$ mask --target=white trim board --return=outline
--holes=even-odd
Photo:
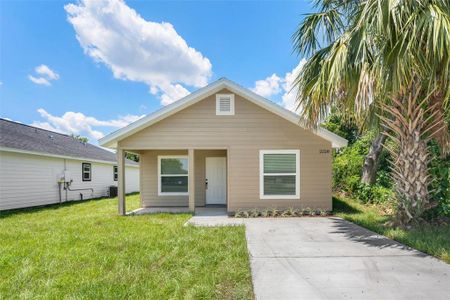
[[[158,155],[157,158],[158,162],[157,160],[158,166],[157,164],[158,180],[158,196],[189,196],[189,164],[191,163],[189,160],[189,156],[187,155]],[[182,158],[187,159],[188,163],[188,173],[186,174],[166,174],[162,175],[161,172],[161,159],[165,159],[163,158]],[[173,177],[186,176],[188,180],[188,185],[187,192],[162,192],[161,189],[162,187],[161,182],[161,178],[162,176],[169,177]]]
[[[222,78],[198,90],[175,102],[160,109],[100,139],[99,144],[104,147],[117,148],[117,142],[139,131],[164,119],[214,94],[223,89],[227,89],[234,93],[241,95],[242,97],[263,108],[301,127],[301,120],[300,116],[257,94],[239,85],[232,81],[225,78]],[[347,146],[347,140],[323,128],[319,127],[311,131],[317,135],[331,142],[333,148],[338,148]]]
[[[269,199],[285,199],[296,200],[300,199],[300,150],[295,149],[291,150],[280,149],[280,150],[259,150],[260,167],[259,171],[260,181],[260,199],[264,200]],[[295,195],[264,195],[264,176],[266,176],[266,173],[264,173],[264,154],[295,154],[296,158],[295,187]],[[291,176],[294,174],[278,173],[268,173],[267,176]]]

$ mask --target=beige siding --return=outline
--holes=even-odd
[[[151,206],[188,206],[188,196],[158,196],[158,155],[188,155],[188,152],[183,150],[179,151],[149,151],[141,152],[140,157],[140,164],[142,171],[141,200],[142,206],[146,207]]]
[[[81,200],[81,193],[84,199],[107,196],[109,185],[117,185],[117,182],[113,180],[113,165],[103,163],[48,157],[44,156],[0,151],[0,210],[45,205],[55,203],[59,203],[58,180],[64,175],[64,170],[67,170],[73,182],[70,189],[93,188],[94,192],[86,190],[80,191],[61,191],[61,201]],[[127,167],[126,174],[127,178],[126,182],[127,188],[127,192],[132,192],[139,191],[139,168],[135,167]],[[82,181],[81,172],[81,166],[82,162],[86,162],[91,163],[92,169],[92,181]]]
[[[159,155],[188,155],[188,150],[182,150],[171,151],[167,150],[158,150],[156,151],[145,151],[141,152],[141,166],[142,178],[141,199],[143,207],[160,206],[188,206],[188,196],[158,196],[158,179],[157,160]],[[195,206],[205,206],[205,157],[226,157],[226,150],[195,150],[195,163],[194,167],[195,179]]]
[[[153,149],[161,149],[160,154],[169,153],[163,149],[186,149],[190,148],[199,149],[227,149],[229,179],[228,210],[233,211],[239,208],[268,207],[306,207],[331,209],[331,143],[307,130],[301,128],[237,95],[235,97],[235,116],[215,116],[215,94],[189,107],[119,142],[121,148],[132,150]],[[259,196],[259,150],[268,150],[271,149],[300,149],[300,200],[261,200]],[[149,151],[144,156],[144,160],[151,160],[143,165],[143,190],[148,191],[142,194],[143,203],[147,206],[156,205],[187,205],[187,197],[168,197],[163,200],[155,196],[156,187],[156,179],[151,176],[152,172],[156,173],[156,159],[151,159],[151,155],[155,155],[156,151]],[[201,191],[196,189],[196,196],[200,197],[197,205],[203,202],[205,198],[200,195]],[[196,178],[197,187],[202,183],[201,178]],[[320,153],[320,150],[328,150],[328,153]],[[197,169],[197,176],[202,176]],[[228,93],[224,90],[218,93]]]

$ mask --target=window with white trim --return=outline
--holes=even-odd
[[[118,166],[113,166],[113,179],[114,181],[118,181]]]
[[[234,95],[235,94],[216,94],[216,115],[233,115],[235,114]]]
[[[188,187],[189,165],[188,156],[158,156],[158,195],[188,195]]]
[[[260,199],[299,199],[300,173],[299,175],[300,163],[300,150],[260,150]]]
[[[91,163],[82,163],[82,181],[91,181]]]

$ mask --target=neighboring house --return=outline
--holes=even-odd
[[[322,128],[308,130],[301,127],[299,116],[227,79],[223,78],[99,140],[101,146],[117,149],[119,160],[119,212],[125,214],[123,179],[129,175],[122,171],[124,152],[131,151],[140,154],[141,205],[145,207],[166,206],[187,206],[192,212],[196,207],[208,205],[226,205],[228,211],[232,212],[238,209],[304,207],[332,210],[331,182],[332,176],[332,147],[343,147],[347,145],[346,140]]]
[[[82,142],[70,136],[14,122],[0,119],[0,210],[37,206],[55,203],[106,196],[109,194],[109,187],[117,184],[117,157],[114,153],[87,143]],[[139,191],[139,163],[127,160],[127,175],[126,192]]]

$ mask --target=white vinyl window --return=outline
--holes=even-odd
[[[82,181],[91,181],[91,174],[92,170],[91,167],[91,163],[82,163]]]
[[[235,114],[234,95],[235,94],[216,94],[216,115],[233,115]]]
[[[118,166],[113,166],[113,179],[114,181],[118,181]]]
[[[300,173],[300,150],[260,150],[260,199],[299,199]]]
[[[158,195],[162,196],[167,195],[188,195],[188,178],[189,162],[187,156],[158,156]]]

